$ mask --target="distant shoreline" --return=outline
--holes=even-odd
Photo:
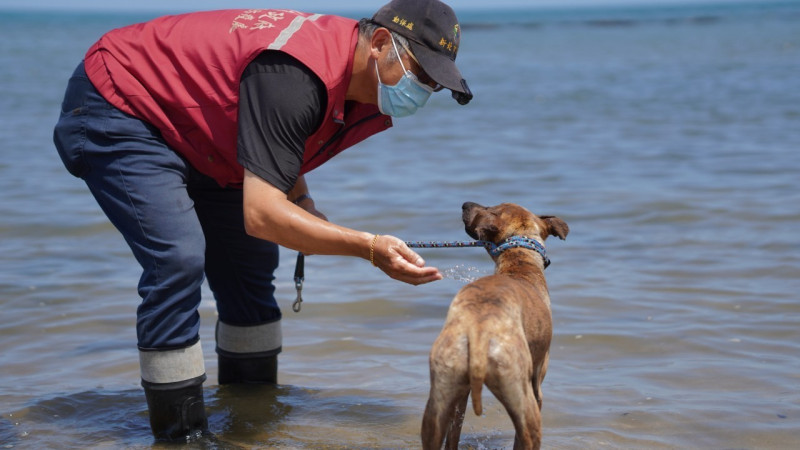
[[[646,22],[659,22],[667,24],[682,23],[700,24],[713,22],[729,16],[759,14],[780,14],[795,19],[800,17],[800,2],[788,0],[761,2],[751,0],[731,1],[717,3],[700,1],[696,2],[662,3],[644,4],[632,2],[628,5],[582,6],[539,6],[527,5],[521,8],[459,8],[459,20],[464,28],[489,28],[508,25],[536,26],[545,25],[582,25],[598,27],[624,27]],[[160,9],[141,10],[120,8],[102,10],[82,8],[48,8],[37,6],[17,7],[0,5],[0,21],[35,19],[39,21],[57,20],[58,16],[82,17],[88,20],[113,17],[118,18],[124,17],[132,23],[164,15],[184,13],[188,10]],[[361,10],[333,10],[318,7],[315,12],[340,15],[357,19],[371,15],[373,11]]]

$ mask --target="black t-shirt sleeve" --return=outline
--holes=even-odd
[[[326,101],[325,87],[319,78],[309,69],[297,60],[285,53],[277,51],[264,51],[245,68],[240,83],[240,97],[238,122],[237,160],[244,167],[285,193],[293,187],[299,175],[307,138],[317,130],[322,122]]]

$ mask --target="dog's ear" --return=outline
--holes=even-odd
[[[496,225],[492,224],[487,224],[485,225],[479,225],[476,230],[477,239],[491,242],[495,241],[500,231]]]
[[[548,234],[559,237],[562,240],[564,240],[569,232],[569,228],[566,222],[559,218],[555,216],[540,216],[540,219],[542,219],[548,227]]]

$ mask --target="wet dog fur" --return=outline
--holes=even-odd
[[[472,405],[476,415],[482,415],[481,391],[484,383],[505,408],[515,427],[514,449],[539,449],[541,444],[541,414],[542,400],[541,385],[547,370],[552,332],[552,324],[549,294],[544,275],[544,260],[538,252],[523,248],[512,248],[495,257],[496,270],[494,274],[479,279],[463,287],[451,303],[443,329],[433,345],[430,355],[430,393],[422,423],[421,436],[424,449],[440,449],[446,438],[446,449],[457,449],[469,394],[472,393]],[[537,216],[520,206],[509,203],[488,207],[468,202],[462,206],[462,217],[467,234],[473,238],[498,244],[512,236],[525,236],[537,239],[541,244],[550,234],[564,240],[570,230],[564,221],[554,216]]]

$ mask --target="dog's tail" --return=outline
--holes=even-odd
[[[477,416],[482,415],[482,399],[481,394],[486,375],[488,351],[488,343],[481,334],[480,330],[471,326],[468,337],[469,359],[469,375],[473,409]]]

